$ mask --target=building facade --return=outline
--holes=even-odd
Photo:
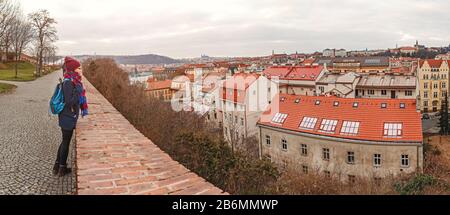
[[[446,60],[438,60],[429,59],[425,60],[422,60],[419,62],[418,73],[420,97],[419,98],[420,110],[424,112],[438,112],[441,108],[442,101],[444,101],[446,96],[448,98],[449,86],[449,65],[450,61]]]
[[[260,158],[266,157],[283,168],[289,168],[308,174],[314,172],[330,177],[337,177],[343,181],[352,182],[360,178],[378,180],[386,177],[417,172],[421,172],[423,168],[423,145],[422,128],[420,114],[416,109],[416,101],[411,99],[400,99],[396,100],[384,99],[348,99],[333,97],[312,97],[281,94],[277,98],[278,104],[272,103],[268,110],[262,116],[258,123],[260,143]]]

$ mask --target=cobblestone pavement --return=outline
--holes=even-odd
[[[70,175],[60,178],[52,175],[52,169],[59,144],[61,141],[61,132],[57,122],[57,117],[48,115],[48,102],[52,94],[58,79],[62,75],[61,72],[55,72],[32,82],[13,83],[18,88],[11,94],[0,95],[0,195],[11,194],[16,195],[23,194],[42,195],[51,194],[55,195],[68,194],[74,194],[76,185],[74,173]],[[74,165],[74,142],[72,142],[68,163]],[[0,82],[7,83],[12,83],[4,81]]]

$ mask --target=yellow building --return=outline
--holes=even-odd
[[[420,109],[423,112],[435,112],[440,110],[442,101],[444,101],[445,97],[448,96],[449,88],[449,65],[450,61],[446,60],[438,60],[428,59],[426,60],[420,60],[419,65],[418,72],[420,95],[419,99]]]

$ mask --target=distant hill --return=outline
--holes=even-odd
[[[74,56],[77,58],[81,60],[82,60],[93,57],[100,58],[110,58],[114,59],[117,63],[122,64],[169,64],[180,63],[181,61],[173,59],[169,57],[152,54],[148,54],[146,55],[124,56],[101,55],[91,56],[86,55],[80,56]]]

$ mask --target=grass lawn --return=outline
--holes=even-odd
[[[5,93],[7,93],[16,88],[16,86],[15,85],[0,83],[0,94]]]
[[[18,65],[18,76],[16,79],[15,74],[15,63],[13,62],[10,62],[6,63],[0,63],[0,80],[15,81],[32,81],[36,79],[34,75],[35,70],[35,66],[34,65],[27,62],[20,62]],[[55,67],[48,67],[47,66],[46,71],[43,71],[42,76],[53,72],[59,70],[59,68]]]
[[[8,63],[0,64],[0,80],[15,81],[31,81],[36,79],[34,76],[35,67],[31,64],[26,62],[20,62],[18,65],[18,76],[19,77],[15,78],[15,72],[14,67],[15,69],[15,64],[14,62],[10,62]]]

